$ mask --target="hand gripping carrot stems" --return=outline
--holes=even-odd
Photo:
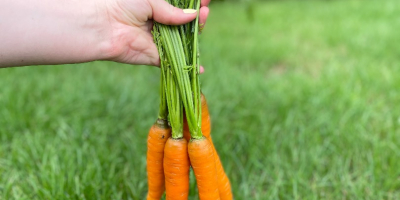
[[[153,176],[149,174],[163,175],[166,189],[166,199],[174,200],[187,199],[189,192],[189,170],[192,165],[197,182],[200,200],[228,200],[233,199],[229,181],[224,171],[220,160],[211,139],[211,122],[205,97],[200,94],[199,71],[198,34],[199,28],[199,15],[195,21],[179,26],[169,26],[154,22],[153,31],[154,40],[159,51],[161,71],[161,97],[160,114],[159,118],[168,119],[172,130],[171,137],[163,139],[157,150],[157,155],[162,151],[158,149],[164,144],[163,156],[157,157],[158,161],[162,158],[163,168],[159,167],[159,162],[152,168],[149,161],[156,153],[148,153],[148,172],[149,188],[148,199],[160,199],[164,189],[159,176]],[[199,14],[200,0],[165,0],[174,6],[181,8],[196,9]]]

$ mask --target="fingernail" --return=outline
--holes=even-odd
[[[183,12],[187,14],[192,14],[198,12],[194,9],[183,9]]]

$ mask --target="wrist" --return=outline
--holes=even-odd
[[[98,0],[92,0],[88,1],[78,1],[81,7],[81,14],[77,20],[80,22],[78,26],[78,30],[84,30],[84,35],[80,36],[84,41],[80,47],[82,55],[83,53],[88,59],[88,61],[101,60],[107,60],[111,57],[110,50],[112,47],[112,43],[110,39],[112,32],[109,19],[107,12],[106,5],[106,1]]]
[[[12,1],[0,1],[0,19],[2,19],[0,35],[0,67],[52,64],[77,63],[103,59],[107,59],[107,53],[110,48],[110,43],[108,37],[107,19],[105,6],[102,0],[72,1],[56,0],[34,0],[30,1],[18,0]]]
[[[129,20],[120,17],[122,16],[127,17],[120,5],[117,0],[91,0],[94,11],[88,12],[86,15],[88,19],[97,19],[95,20],[90,20],[94,22],[91,30],[96,36],[98,41],[96,48],[97,56],[96,60],[118,60],[118,57],[124,54],[129,46],[127,41],[130,39],[126,38],[132,36],[132,33],[128,32],[132,29],[129,29],[134,25],[124,22]]]

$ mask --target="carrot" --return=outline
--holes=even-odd
[[[184,141],[189,141],[188,148],[189,157],[196,177],[199,191],[200,199],[204,200],[208,199],[212,200],[216,200],[220,199],[217,181],[217,170],[215,157],[216,151],[211,141],[210,132],[211,128],[209,119],[203,119],[202,112],[199,77],[198,76],[200,67],[199,62],[198,44],[199,14],[194,21],[183,26],[168,26],[154,22],[153,33],[156,45],[159,51],[161,69],[167,80],[174,80],[165,86],[166,91],[170,123],[172,128],[172,138],[183,138],[182,115],[183,108],[185,111],[185,117],[190,134],[186,131],[186,135]],[[201,1],[192,1],[186,0],[182,1],[166,1],[177,7],[184,5],[192,9],[200,10]],[[169,170],[171,165],[165,164],[165,174]],[[175,150],[173,155],[181,155],[181,151]],[[167,183],[167,198],[171,192]],[[166,147],[165,154],[169,151]],[[209,138],[206,139],[203,134]],[[205,121],[203,126],[202,120]],[[220,164],[218,156],[217,159]]]
[[[163,161],[164,168],[166,192],[166,200],[187,200],[189,193],[189,171],[190,167],[188,153],[188,142],[183,137],[183,127],[182,123],[183,119],[183,107],[180,94],[179,93],[176,81],[172,75],[171,70],[162,65],[163,75],[165,78],[164,83],[166,94],[167,105],[169,113],[169,118],[172,130],[172,137],[167,140],[164,150],[164,163]]]
[[[211,139],[210,132],[211,134],[211,121],[208,106],[205,96],[201,92],[201,104],[202,114],[201,112],[202,118],[202,122],[201,129],[204,136]]]
[[[167,140],[171,134],[171,129],[168,125],[168,123],[166,120],[158,119],[150,129],[147,141],[147,166],[148,186],[149,190],[147,196],[147,200],[159,200],[162,196],[165,190],[164,173],[163,165],[164,149],[165,144]]]
[[[231,190],[231,185],[227,176],[224,170],[224,169],[214,145],[213,144],[212,139],[210,134],[211,132],[211,122],[207,103],[206,99],[204,95],[205,94],[201,94],[201,101],[202,121],[201,128],[203,135],[204,136],[209,140],[212,146],[214,153],[215,162],[218,182],[218,187],[221,200],[229,200],[233,199],[232,193]],[[185,139],[188,141],[190,140],[190,135],[189,128],[187,124],[186,120],[184,120],[183,129]]]
[[[183,138],[175,139],[169,138],[165,146],[164,157],[164,171],[165,175],[166,195],[166,200],[187,200],[189,192],[189,170],[190,168],[188,156],[188,142]]]
[[[217,178],[219,179],[217,180],[219,193],[221,200],[232,200],[233,198],[232,192],[231,189],[231,185],[229,179],[226,174],[224,170],[221,162],[217,152],[213,144],[214,155],[216,168]]]
[[[191,139],[188,146],[189,158],[197,181],[197,185],[199,192],[199,196],[201,200],[220,200],[219,193],[217,184],[217,178],[215,162],[214,157],[214,151],[211,144],[209,140],[203,137],[199,139]]]

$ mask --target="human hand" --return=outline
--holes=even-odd
[[[113,61],[132,64],[159,65],[159,55],[151,33],[154,20],[160,23],[170,25],[178,25],[187,23],[195,19],[198,13],[193,10],[184,10],[174,7],[166,2],[165,0],[109,0],[104,8],[108,18],[108,22],[107,26],[109,29],[110,46],[107,59]],[[202,0],[201,4],[199,24],[204,26],[209,12],[208,5],[211,0]]]
[[[0,67],[59,64],[90,62],[96,60],[110,60],[118,62],[133,64],[159,65],[159,58],[156,46],[153,41],[151,32],[153,20],[164,24],[175,25],[187,23],[195,19],[198,13],[186,13],[181,9],[175,8],[163,0],[97,0],[75,1],[33,0],[11,0],[7,1],[0,1],[0,37]],[[207,6],[210,0],[201,0],[200,17],[200,25],[205,23],[209,10]]]

